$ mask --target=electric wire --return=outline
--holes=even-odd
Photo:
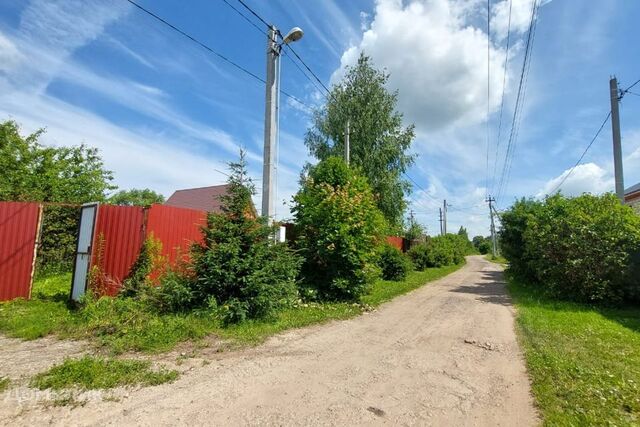
[[[268,36],[267,32],[262,29],[244,14],[234,6],[226,0],[222,0],[226,5],[232,9],[246,21],[258,31],[262,34]]]
[[[487,100],[486,123],[486,163],[485,186],[485,198],[488,194],[489,188],[489,162],[490,140],[490,91],[491,87],[490,82],[490,52],[491,44],[490,7],[491,1],[487,0]]]
[[[501,142],[501,135],[503,118],[506,84],[506,78],[508,69],[508,65],[510,45],[510,39],[512,11],[512,5],[513,1],[509,0],[509,10],[507,30],[506,40],[505,59],[503,73],[502,89],[500,110],[499,115],[498,128],[496,140],[496,148],[491,187],[493,193],[497,171],[497,167],[499,156],[499,150]]]
[[[315,79],[324,89],[329,95],[331,92],[327,87],[321,80],[311,69],[295,50],[289,45],[288,44],[284,44],[284,46],[290,50],[294,55],[302,64]],[[280,37],[282,37],[283,36],[279,33]]]
[[[532,7],[531,16],[525,50],[516,99],[509,138],[507,144],[497,197],[495,198],[498,202],[502,196],[508,180],[507,176],[513,159],[513,153],[517,136],[518,123],[521,117],[521,111],[524,100],[524,96],[526,84],[526,78],[528,74],[535,30],[538,1],[534,0]]]
[[[611,111],[609,111],[606,116],[604,120],[600,126],[598,130],[589,143],[578,160],[570,170],[565,175],[559,183],[555,186],[553,190],[548,193],[552,195],[559,190],[566,180],[573,172],[577,166],[581,163],[583,159],[591,147],[598,137],[611,116]]]
[[[638,80],[628,87],[620,92],[620,98],[621,98],[627,93],[631,93],[630,90],[631,89],[639,83],[640,83],[640,79]]]
[[[265,84],[267,84],[265,80],[242,66],[233,61],[224,55],[216,51],[212,48],[174,25],[167,21],[163,18],[148,9],[145,8],[133,0],[125,0],[143,12],[195,43],[203,48],[247,75]],[[280,90],[281,93],[296,102],[309,108],[309,106],[298,98],[290,94],[283,90]]]
[[[289,44],[282,44],[285,48],[289,49],[300,62],[329,95],[330,91],[327,87],[300,56]],[[269,28],[273,27],[254,10],[250,7],[242,0],[236,0],[240,3],[251,13],[257,18],[265,25]],[[278,30],[277,34],[284,42],[284,38]],[[311,80],[308,75],[300,70],[307,78]]]
[[[268,28],[269,28],[272,26],[268,23],[258,14],[242,0],[237,0],[238,2],[252,14],[257,18]]]
[[[526,91],[531,64],[531,53],[530,51],[529,60],[527,66],[523,88],[522,98],[520,106],[520,114],[517,121],[515,133],[514,138],[514,151],[519,134],[520,127],[522,123],[522,107],[523,107],[526,95]],[[506,177],[504,190],[506,191],[511,175],[511,170],[512,170],[514,154],[512,153],[508,168]],[[532,51],[535,40],[537,24],[537,9],[536,12],[536,18],[533,23],[531,41],[531,49]]]

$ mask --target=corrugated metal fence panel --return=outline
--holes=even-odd
[[[150,236],[152,233],[154,237],[162,242],[163,255],[168,257],[168,259],[171,263],[175,263],[179,254],[188,255],[189,249],[192,243],[197,242],[202,242],[202,238],[201,227],[206,224],[207,213],[203,211],[176,207],[164,205],[154,204],[148,210],[147,216],[146,235]]]
[[[108,295],[116,295],[123,280],[127,275],[138,256],[143,240],[144,211],[143,207],[129,206],[99,205],[94,235],[92,254],[92,266],[99,266],[106,279],[105,287],[101,293]],[[98,264],[98,257],[102,258]]]
[[[387,242],[391,245],[402,251],[404,250],[404,240],[402,237],[394,236],[388,236],[387,238]]]
[[[10,300],[18,297],[29,298],[30,296],[36,241],[38,231],[41,206],[37,203],[7,202],[0,202],[0,301]]]

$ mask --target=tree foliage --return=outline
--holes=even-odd
[[[227,194],[221,197],[221,213],[209,213],[207,221],[207,226],[202,229],[204,245],[193,245],[193,263],[195,278],[192,301],[201,306],[213,303],[220,308],[224,320],[228,323],[234,323],[249,318],[258,318],[271,315],[275,310],[293,302],[297,297],[296,279],[300,266],[300,259],[288,249],[285,244],[274,242],[275,228],[267,224],[265,218],[254,218],[251,202],[254,187],[246,175],[246,162],[242,151],[239,162],[230,163],[231,173],[228,182],[229,186]]]
[[[381,271],[382,277],[385,280],[400,281],[405,279],[407,275],[413,268],[410,259],[397,248],[388,244],[383,244],[379,250],[378,259],[378,265]]]
[[[502,215],[500,235],[502,254],[509,260],[511,268],[517,273],[530,279],[553,296],[583,302],[595,302],[614,303],[626,298],[640,298],[640,278],[637,273],[637,260],[640,253],[640,219],[628,206],[622,206],[614,195],[595,196],[586,194],[575,198],[566,198],[560,195],[549,197],[543,201],[523,200],[516,202],[513,207]]]
[[[39,130],[28,136],[21,136],[18,124],[13,121],[0,122],[0,201],[30,201],[78,204],[96,201],[104,201],[106,192],[117,188],[111,184],[112,172],[106,170],[97,149],[85,145],[62,147],[43,146],[38,142],[45,130]],[[78,208],[71,206],[61,206],[47,205],[44,211],[40,243],[38,250],[37,267],[38,274],[55,271],[67,271],[71,268],[75,246],[75,237],[78,225]]]
[[[25,137],[21,136],[19,126],[14,121],[6,121],[0,124],[0,200],[60,202],[69,203],[84,203],[92,201],[103,201],[107,191],[115,189],[112,183],[112,172],[106,170],[97,149],[85,145],[57,147],[43,146],[38,141],[44,130],[39,130]]]
[[[492,251],[492,244],[491,237],[478,236],[474,236],[472,240],[472,244],[479,253],[483,255],[487,254]]]
[[[144,189],[137,189],[121,190],[110,196],[107,200],[108,203],[116,205],[133,206],[142,206],[147,207],[153,204],[161,204],[165,202],[164,196],[152,190],[146,188]]]
[[[371,189],[366,179],[351,168],[341,158],[329,157],[311,169],[300,190],[294,197],[293,211],[298,230],[298,237],[297,245],[305,259],[302,271],[303,281],[312,286],[319,292],[321,298],[341,300],[357,300],[376,276],[376,249],[386,228],[383,216],[377,208]]]
[[[312,127],[308,131],[304,141],[312,155],[320,160],[325,160],[332,156],[342,157],[344,152],[344,132],[348,120],[350,124],[350,164],[359,168],[368,180],[377,198],[375,202],[391,226],[401,231],[403,213],[406,207],[404,197],[411,188],[401,176],[413,162],[414,156],[407,154],[414,136],[414,126],[403,127],[401,114],[396,111],[397,93],[391,93],[385,88],[389,75],[374,68],[369,57],[361,55],[356,65],[347,69],[344,79],[332,88],[331,93],[325,106],[314,114]]]
[[[446,235],[433,237],[429,239],[424,243],[415,246],[410,249],[408,253],[416,269],[421,271],[427,268],[441,267],[450,265],[463,263],[465,255],[469,255],[472,252],[469,241],[456,234],[448,234]]]

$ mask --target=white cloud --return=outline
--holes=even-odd
[[[530,23],[533,0],[510,0],[497,2],[492,8],[492,17],[491,22],[493,35],[499,40],[506,38],[507,30],[509,27],[509,13],[511,7],[511,16],[510,29],[514,34],[524,33],[528,28]],[[542,6],[549,1],[542,1]]]
[[[575,196],[586,193],[598,194],[614,190],[614,179],[606,170],[594,163],[585,163],[577,166],[569,176],[571,169],[567,169],[559,176],[548,181],[536,195],[537,199],[549,194],[567,177],[558,191],[567,196]]]
[[[399,90],[399,108],[409,122],[414,122],[419,130],[430,131],[457,124],[465,126],[481,122],[486,118],[487,106],[487,35],[485,30],[471,25],[476,10],[470,2],[435,0],[427,1],[415,0],[405,4],[398,0],[377,0],[375,14],[368,30],[364,32],[360,43],[349,48],[342,56],[340,68],[333,75],[332,80],[337,82],[344,73],[346,67],[356,62],[361,51],[370,56],[378,67],[384,67],[390,74],[389,87]],[[505,54],[501,47],[491,43],[491,54],[491,111],[499,106],[502,87],[502,72]]]
[[[0,72],[8,72],[17,66],[19,62],[24,58],[14,43],[10,39],[6,37],[0,32]]]

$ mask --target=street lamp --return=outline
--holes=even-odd
[[[278,43],[279,32],[275,26],[271,25],[268,32],[267,55],[266,84],[265,113],[264,147],[263,158],[262,215],[271,221],[274,217],[275,213],[274,186],[274,168],[279,129],[280,55],[283,44],[289,44],[300,40],[304,33],[299,27],[292,28],[283,39],[282,45]]]

